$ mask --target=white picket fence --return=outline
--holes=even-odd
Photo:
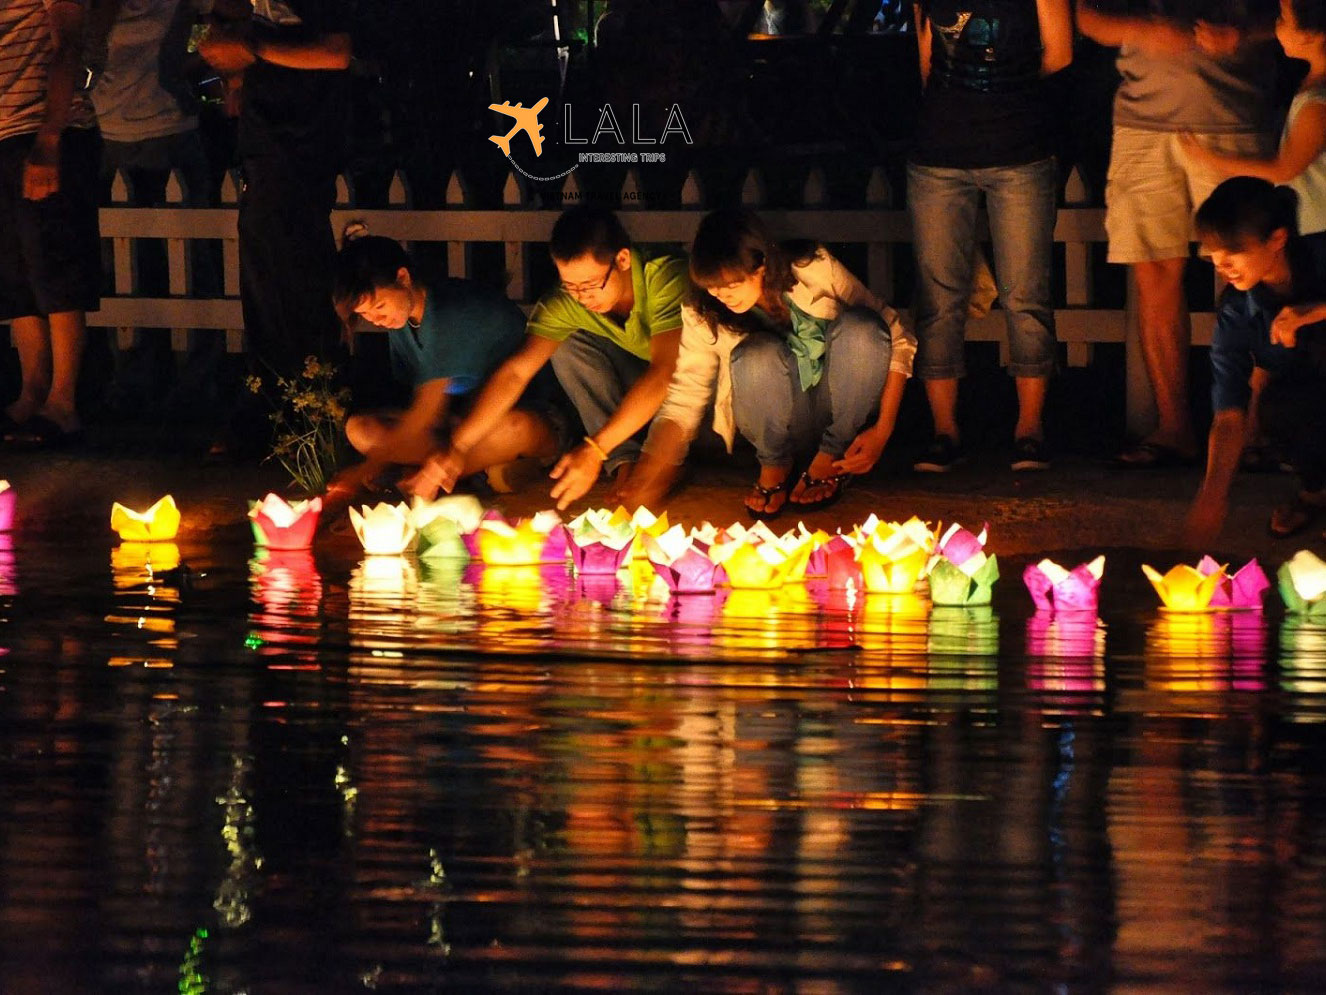
[[[224,333],[229,351],[243,350],[237,231],[238,176],[226,176],[219,208],[187,208],[180,179],[170,180],[166,208],[131,208],[124,177],[116,177],[111,206],[101,209],[101,233],[113,243],[114,292],[88,320],[91,326],[114,328],[120,348],[133,344],[139,329],[170,329],[172,348],[186,350],[192,335]],[[506,182],[501,210],[472,208],[462,176],[455,174],[448,181],[444,210],[413,211],[404,177],[393,179],[386,209],[355,209],[350,183],[342,178],[330,224],[338,234],[348,220],[362,217],[374,233],[410,242],[446,243],[449,273],[464,277],[472,274],[472,250],[476,243],[504,244],[508,297],[526,303],[538,289],[530,281],[531,251],[542,251],[559,211],[531,206],[524,185],[514,173]],[[1149,416],[1150,394],[1137,346],[1131,288],[1126,309],[1100,308],[1094,300],[1090,246],[1105,242],[1104,209],[1088,206],[1085,187],[1075,172],[1056,223],[1055,240],[1065,246],[1065,307],[1056,310],[1057,331],[1072,367],[1088,364],[1095,344],[1128,342],[1128,410],[1130,427],[1140,428]],[[756,170],[746,175],[741,202],[761,211],[776,231],[786,236],[816,238],[826,242],[865,244],[866,273],[857,274],[885,299],[896,299],[895,258],[910,251],[910,222],[906,210],[895,207],[891,188],[879,169],[869,178],[864,207],[827,207],[825,174],[817,166],[808,173],[799,209],[765,209],[764,182]],[[627,173],[621,193],[621,216],[632,237],[640,243],[688,243],[708,205],[694,172],[685,180],[680,210],[643,210],[637,173]],[[166,240],[169,297],[147,297],[139,294],[131,243],[143,237]],[[208,238],[222,242],[222,298],[195,297],[189,241]],[[969,323],[968,340],[1000,342],[1003,362],[1008,361],[1003,316],[998,311]],[[1213,315],[1194,314],[1194,343],[1209,344]],[[579,190],[572,173],[563,192],[568,207]]]

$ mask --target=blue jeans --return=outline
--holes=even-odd
[[[754,446],[761,466],[788,466],[818,443],[818,449],[839,459],[876,412],[890,364],[892,349],[891,332],[879,314],[863,307],[844,310],[827,328],[823,376],[809,391],[802,391],[796,361],[786,341],[770,334],[752,333],[732,350],[731,361],[734,418],[738,429]]]
[[[918,342],[914,373],[923,380],[958,378],[965,374],[964,339],[977,238],[976,221],[980,193],[985,193],[998,291],[1008,330],[1011,375],[1015,377],[1047,377],[1054,371],[1056,347],[1051,282],[1051,257],[1056,216],[1056,168],[1053,158],[1018,166],[974,169],[943,168],[908,163],[908,200],[918,272],[913,311]]]
[[[551,363],[558,380],[579,415],[585,429],[591,435],[597,433],[618,409],[625,394],[651,364],[602,336],[580,329],[563,341],[552,355]],[[611,449],[602,469],[611,477],[622,464],[638,462],[641,449],[641,439],[632,437]]]

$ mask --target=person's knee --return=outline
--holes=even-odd
[[[345,434],[350,445],[359,453],[367,453],[381,436],[382,428],[380,420],[372,415],[357,414],[347,417],[345,424]]]
[[[830,336],[833,347],[844,346],[854,351],[858,349],[873,351],[891,345],[891,339],[883,318],[876,312],[868,308],[860,307],[853,307],[842,312],[834,322]]]
[[[749,384],[762,382],[768,377],[777,377],[787,371],[788,350],[782,341],[771,335],[752,332],[733,348],[730,362],[733,381]]]
[[[1183,294],[1183,281],[1186,259],[1169,259],[1145,261],[1133,264],[1133,271],[1140,294],[1156,299],[1179,296]]]

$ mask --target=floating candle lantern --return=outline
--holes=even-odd
[[[136,512],[118,503],[113,503],[110,519],[111,528],[116,531],[122,540],[142,542],[168,541],[175,538],[181,521],[180,513],[171,495],[165,495],[144,512]]]
[[[408,507],[403,503],[395,504],[380,503],[372,507],[364,506],[361,511],[351,507],[349,513],[353,527],[365,550],[370,555],[397,556],[412,548],[417,536]]]
[[[972,533],[955,522],[935,544],[931,566],[938,562],[941,557],[948,560],[954,566],[961,567],[974,558],[983,554],[988,535],[988,522],[977,535]]]
[[[545,511],[512,524],[504,520],[486,519],[481,523],[475,535],[479,558],[488,566],[529,566],[565,563],[567,547],[566,533],[556,512]]]
[[[1234,610],[1260,610],[1263,606],[1262,594],[1270,587],[1270,582],[1256,559],[1252,558],[1232,576],[1210,556],[1204,556],[1197,568],[1203,575],[1220,571],[1223,579],[1217,586],[1210,600],[1210,607]]]
[[[1048,559],[1026,566],[1023,575],[1023,580],[1038,610],[1071,611],[1095,611],[1098,606],[1098,594],[1106,557],[1099,556],[1089,562],[1081,564],[1069,570]]]
[[[411,521],[418,534],[418,548],[420,557],[467,559],[472,552],[464,537],[475,532],[484,518],[484,510],[479,500],[471,495],[448,495],[429,502],[415,496],[410,511]]]
[[[1301,550],[1281,566],[1277,574],[1278,589],[1290,613],[1317,618],[1326,618],[1326,564],[1309,550]]]
[[[1213,572],[1207,573],[1186,564],[1179,564],[1162,576],[1149,565],[1143,565],[1142,569],[1160,597],[1165,608],[1179,612],[1200,612],[1209,610],[1212,597],[1225,576],[1225,569],[1221,566]]]
[[[824,575],[830,590],[861,589],[863,585],[862,571],[857,559],[858,550],[852,540],[842,535],[836,535],[823,544],[819,550],[824,562]]]
[[[296,550],[309,548],[312,544],[322,507],[321,497],[289,504],[279,495],[270,492],[261,502],[249,502],[249,517],[256,545],[276,550]]]
[[[7,480],[0,480],[0,532],[6,532],[12,529],[16,504],[16,498],[15,493]]]
[[[878,524],[865,538],[857,554],[864,588],[869,593],[892,594],[904,594],[912,591],[925,568],[930,557],[933,534],[923,522],[914,517],[903,523],[890,522]]]
[[[588,511],[575,518],[564,527],[572,565],[577,575],[613,576],[626,563],[636,539],[636,527],[620,508],[618,513],[609,513],[602,510]]]
[[[677,525],[658,536],[646,536],[644,543],[647,560],[673,595],[711,593],[724,576],[723,570],[708,555],[708,546],[693,533],[688,535],[681,525]]]
[[[803,570],[810,551],[803,545],[790,554],[778,541],[759,541],[758,531],[752,528],[739,538],[731,538],[731,529],[726,537],[720,537],[710,549],[709,554],[714,563],[723,567],[730,586],[735,589],[770,589],[781,587],[796,569]]]
[[[966,558],[961,565],[954,563],[945,555],[940,556],[931,568],[929,579],[931,600],[934,605],[960,607],[989,605],[992,595],[992,586],[999,576],[997,558],[978,551]]]
[[[787,533],[796,537],[798,541],[808,544],[809,552],[805,574],[806,577],[821,578],[827,576],[827,563],[824,547],[832,538],[829,533],[819,529],[812,531],[806,528],[804,523],[799,522],[795,531]]]

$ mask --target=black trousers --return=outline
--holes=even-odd
[[[281,157],[245,158],[243,166],[245,184],[240,199],[238,222],[241,294],[247,348],[254,362],[254,372],[269,380],[272,373],[291,377],[301,369],[306,356],[331,357],[339,340],[339,325],[331,300],[331,282],[336,248],[328,217],[335,199],[335,174],[325,170],[316,171]]]

